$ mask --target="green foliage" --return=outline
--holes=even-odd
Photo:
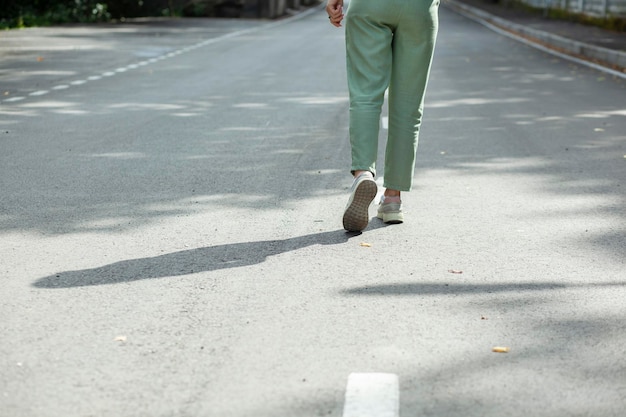
[[[18,28],[30,26],[35,26],[75,22],[98,22],[107,21],[111,18],[108,12],[106,3],[96,0],[4,0],[5,6],[0,15],[0,27],[7,28],[14,27]]]
[[[213,16],[215,13],[215,7],[218,0],[189,0],[183,8],[183,15],[189,17],[196,17]]]
[[[240,17],[244,6],[245,0],[187,0],[182,9],[182,15],[188,17],[210,17],[214,16],[223,17]]]
[[[114,19],[119,19],[148,16],[172,16],[181,14],[183,5],[190,0],[0,0],[0,28],[20,28],[30,26],[42,26],[54,24],[67,23],[105,22]]]
[[[555,9],[550,9],[548,13],[548,17],[558,19],[573,21],[591,26],[595,26],[610,30],[621,32],[626,31],[626,18],[622,17],[609,15],[605,17],[594,16],[580,13],[576,13],[561,9]]]

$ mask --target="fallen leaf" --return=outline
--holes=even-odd
[[[113,340],[115,341],[122,342],[126,342],[127,338],[126,336],[118,336]]]
[[[361,242],[360,245],[362,247],[372,247],[372,244],[364,242]]]
[[[481,320],[487,320],[489,319],[485,316],[481,316]]]
[[[455,274],[461,274],[464,272],[460,270],[455,270],[451,269],[447,271],[450,273]]]
[[[44,58],[40,56],[38,57],[37,58],[37,62],[41,62],[44,61]]]
[[[497,346],[492,348],[492,352],[501,353],[507,353],[511,350],[510,349],[509,347],[501,347]]]
[[[597,132],[603,132],[606,131],[602,128],[595,128],[594,131]]]

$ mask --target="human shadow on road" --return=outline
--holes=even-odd
[[[126,260],[90,269],[62,272],[44,277],[36,281],[33,286],[40,288],[64,288],[101,285],[135,281],[145,279],[187,275],[202,272],[253,265],[263,262],[270,256],[296,250],[313,245],[332,245],[344,243],[360,233],[349,233],[342,230],[337,230],[278,240],[271,240],[228,244],[191,249],[152,257]]]

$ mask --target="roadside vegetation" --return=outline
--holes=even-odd
[[[243,0],[0,0],[0,29],[19,28],[69,23],[91,23],[123,20],[127,18],[165,16],[212,16],[228,12],[232,15],[234,10],[241,9]]]

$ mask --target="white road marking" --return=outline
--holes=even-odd
[[[595,63],[574,57],[574,56],[559,52],[555,50],[544,46],[538,43],[530,41],[521,36],[510,32],[490,23],[487,21],[464,12],[459,12],[453,9],[459,14],[469,19],[479,23],[493,31],[522,43],[526,45],[566,60],[580,64],[623,79],[626,79],[626,74]]]
[[[61,90],[65,89],[70,88],[70,87],[71,86],[63,84],[65,85],[58,85],[52,88],[52,90]]]
[[[399,383],[397,374],[383,373],[353,373],[349,375],[344,404],[343,417],[398,417],[399,413]]]
[[[386,130],[388,129],[388,122],[389,118],[387,117],[382,117],[381,122],[382,120],[382,128]]]
[[[207,39],[201,42],[168,53],[164,55],[124,67],[118,68],[113,71],[108,71],[101,74],[101,76],[91,76],[84,80],[71,81],[70,85],[75,86],[81,85],[91,81],[99,80],[104,77],[109,77],[132,70],[144,65],[152,64],[165,59],[172,58],[187,52],[228,39],[253,32],[264,30],[285,24],[289,22],[297,20],[323,9],[324,4],[291,17],[272,23],[228,33],[211,39]],[[28,97],[12,97],[0,101],[6,103],[17,102],[25,99]],[[51,91],[43,90],[30,93],[29,96],[33,97],[47,94]],[[52,90],[61,90],[70,87],[66,85],[60,85],[52,88]],[[56,48],[48,48],[48,50],[52,50]],[[57,49],[62,50],[68,49]]]

